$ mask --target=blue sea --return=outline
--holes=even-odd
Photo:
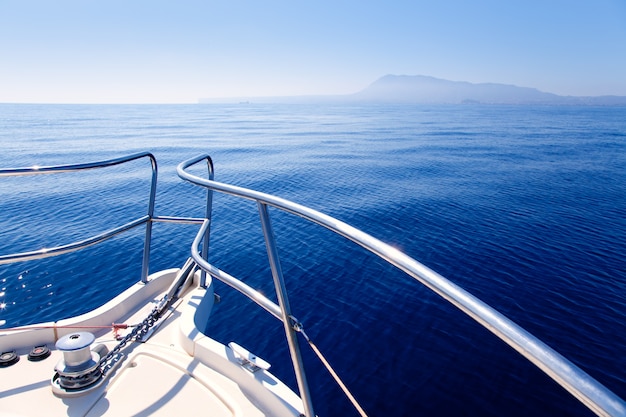
[[[156,215],[203,216],[204,193],[176,177],[176,164],[204,152],[213,156],[217,180],[271,193],[320,210],[397,247],[495,307],[578,365],[621,397],[626,399],[626,107],[453,105],[425,106],[273,105],[248,103],[225,105],[0,105],[0,167],[79,163],[113,158],[141,151],[152,151],[159,163]],[[286,214],[271,210],[292,311],[370,416],[588,416],[590,412],[507,346],[423,286],[341,238]],[[128,166],[76,175],[0,178],[0,254],[70,243],[146,213],[150,164],[140,160]],[[137,231],[70,255],[0,267],[0,317],[10,327],[82,314],[106,301],[139,279],[143,231]],[[255,204],[225,196],[215,196],[210,262],[269,294],[274,292]],[[222,342],[234,340],[272,363],[272,372],[296,387],[280,323],[220,282],[216,288],[221,297],[208,333]],[[181,266],[188,256],[197,226],[155,225],[150,270]],[[318,416],[357,416],[314,355],[301,343]]]

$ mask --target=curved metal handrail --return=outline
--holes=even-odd
[[[102,242],[131,229],[144,224],[149,221],[149,217],[145,216],[134,221],[129,222],[119,227],[112,229],[100,234],[90,237],[86,239],[50,248],[45,248],[38,250],[4,255],[0,255],[0,265],[32,260],[47,258],[73,252]]]
[[[67,173],[106,168],[127,163],[139,159],[146,158],[150,160],[152,172],[148,210],[147,214],[122,225],[84,239],[66,244],[48,248],[24,252],[0,255],[0,265],[52,257],[77,251],[97,244],[130,230],[145,224],[147,229],[144,245],[144,257],[142,263],[142,282],[147,282],[149,259],[149,252],[151,241],[151,224],[156,222],[163,223],[192,224],[203,224],[204,218],[177,217],[167,216],[154,216],[154,210],[156,191],[156,186],[158,171],[156,158],[150,152],[141,152],[125,156],[107,160],[87,163],[51,166],[37,166],[17,168],[6,168],[0,169],[0,177],[26,176]]]
[[[276,318],[280,320],[282,319],[279,306],[263,294],[231,275],[209,263],[201,254],[198,249],[204,237],[209,225],[209,221],[205,220],[197,234],[192,244],[191,253],[193,259],[199,267],[221,281],[243,294]]]
[[[52,257],[77,251],[102,242],[141,225],[146,224],[148,228],[151,223],[201,224],[206,220],[202,218],[181,217],[165,216],[154,216],[154,210],[157,176],[158,171],[155,157],[150,152],[142,152],[126,156],[107,160],[87,163],[50,166],[37,166],[18,168],[6,168],[0,169],[0,177],[25,176],[66,173],[106,168],[130,162],[142,158],[146,158],[150,160],[152,170],[150,194],[147,214],[117,227],[81,240],[58,246],[25,252],[0,255],[0,265]],[[151,240],[151,234],[147,231],[144,250],[149,250],[144,255],[144,261],[142,267],[142,283],[147,280],[148,273],[149,251]]]
[[[151,162],[153,171],[153,179],[156,183],[156,177],[157,165],[155,157],[150,152],[142,152],[107,160],[87,163],[49,166],[36,166],[17,168],[0,169],[0,177],[7,176],[22,176],[31,175],[50,174],[66,172],[72,172],[96,169],[118,165],[142,158],[149,158]]]
[[[420,282],[452,304],[516,350],[523,356],[569,392],[593,412],[601,416],[626,416],[626,403],[611,391],[563,356],[508,318],[490,306],[457,285],[393,247],[337,219],[312,209],[279,197],[248,189],[201,178],[188,173],[186,169],[204,160],[210,161],[209,155],[201,155],[183,162],[177,168],[178,174],[182,179],[207,189],[254,201],[261,207],[271,206],[322,226],[346,238],[385,260]]]
[[[149,263],[152,223],[155,202],[157,175],[157,164],[156,159],[150,152],[142,152],[126,156],[102,161],[77,164],[49,166],[36,166],[21,168],[0,169],[0,177],[67,173],[106,168],[126,163],[143,158],[149,158],[151,165],[152,171],[149,202],[147,214],[129,223],[83,240],[50,248],[45,248],[40,250],[0,256],[0,264],[3,264],[55,256],[79,250],[111,238],[123,232],[144,224],[146,225],[142,265],[141,282],[147,282]]]

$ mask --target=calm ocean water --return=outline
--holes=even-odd
[[[143,106],[55,105],[0,105],[0,167],[74,163],[106,159],[140,151],[153,151],[159,162],[157,215],[202,215],[202,192],[176,178],[175,165],[200,153],[210,153],[216,164],[216,179],[279,195],[336,217],[398,247],[487,302],[535,334],[625,399],[626,389],[626,108],[604,107],[254,105],[147,105]],[[459,415],[478,416],[586,416],[589,412],[511,349],[417,283],[341,239],[281,213],[272,212],[293,312],[371,416]],[[2,179],[0,183],[0,251],[26,250],[64,243],[100,231],[145,211],[149,166],[143,161],[126,168],[79,176]],[[80,314],[104,302],[139,278],[142,233],[138,232],[66,257],[0,267],[0,318],[14,326]],[[216,200],[210,257],[214,264],[271,294],[273,288],[255,205],[219,196]],[[216,309],[210,335],[224,342],[235,340],[271,362],[273,372],[294,385],[279,323],[224,286],[217,285],[222,301]],[[151,270],[182,265],[188,254],[195,227],[155,226]],[[321,416],[356,415],[312,354],[303,347],[317,412]]]

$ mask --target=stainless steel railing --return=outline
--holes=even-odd
[[[141,281],[146,283],[149,273],[150,251],[152,237],[152,226],[154,222],[184,223],[201,224],[206,219],[200,218],[194,218],[155,216],[154,211],[158,170],[156,159],[151,153],[143,152],[104,161],[81,164],[18,168],[0,169],[0,177],[41,175],[58,174],[108,168],[141,159],[148,159],[151,167],[151,177],[147,213],[122,225],[82,240],[54,247],[25,252],[0,255],[0,265],[24,261],[47,258],[77,251],[102,242],[120,234],[145,224],[145,235],[142,262]],[[207,213],[210,213],[210,201],[207,201]],[[203,252],[205,257],[208,246]],[[211,173],[208,178],[213,178]],[[208,245],[208,237],[205,244]]]
[[[623,400],[556,351],[484,302],[445,278],[391,246],[341,221],[312,209],[275,196],[198,177],[188,173],[186,169],[204,160],[212,164],[209,155],[201,155],[181,163],[177,169],[178,175],[185,180],[208,189],[257,202],[279,303],[279,307],[244,284],[198,258],[197,263],[211,275],[238,289],[274,315],[281,318],[284,324],[301,394],[307,416],[314,416],[297,343],[293,327],[281,269],[268,211],[269,206],[292,214],[322,226],[348,239],[390,263],[438,294],[512,347],[569,392],[598,416],[626,416],[626,404]],[[194,243],[195,248],[200,242],[200,234]]]

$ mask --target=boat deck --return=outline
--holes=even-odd
[[[253,373],[240,366],[231,349],[201,334],[195,326],[193,315],[207,290],[192,285],[179,300],[175,302],[157,323],[158,327],[145,343],[131,341],[122,351],[125,357],[118,367],[113,369],[109,378],[100,386],[83,395],[63,398],[53,394],[51,383],[55,365],[63,358],[62,352],[54,348],[53,341],[46,343],[52,354],[42,361],[34,362],[27,358],[29,350],[55,333],[54,329],[30,330],[0,333],[0,346],[3,352],[15,349],[20,358],[18,363],[0,369],[0,415],[19,416],[137,416],[208,415],[215,416],[300,416],[301,401],[295,394],[264,369]],[[111,314],[119,313],[119,298],[87,315],[57,323],[56,337],[73,330],[59,326],[78,325],[90,325],[111,323],[123,318],[125,323],[140,323],[152,310],[176,272],[170,271],[157,277],[148,285],[138,284],[121,297],[129,301],[143,293],[149,302],[132,314],[109,320]],[[100,331],[93,345],[104,344],[111,351],[118,343],[111,331]],[[7,342],[30,341],[30,345],[8,348]],[[158,294],[150,294],[145,288],[151,286],[160,288]],[[279,396],[271,394],[271,388]]]

